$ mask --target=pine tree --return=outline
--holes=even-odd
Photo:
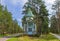
[[[22,28],[18,25],[18,22],[13,20],[12,15],[12,13],[8,11],[7,7],[3,7],[0,3],[0,34],[4,34],[2,35],[7,34],[11,34],[18,33],[22,32]]]
[[[48,32],[48,12],[44,3],[42,0],[30,0],[24,5],[24,11],[23,11],[23,14],[26,14],[27,11],[28,11],[28,8],[30,8],[35,16],[34,21],[36,24],[37,25],[37,29],[39,30],[37,32],[40,34],[41,33],[45,31],[47,33]],[[23,16],[23,20],[25,20]],[[44,31],[41,30],[44,29]],[[45,27],[46,29],[44,29]],[[44,23],[46,23],[44,24]],[[46,25],[45,24],[46,24]]]
[[[52,10],[54,10],[55,13],[55,17],[56,19],[53,18],[56,23],[56,25],[54,25],[54,22],[52,22],[53,25],[52,26],[55,26],[51,28],[54,28],[54,29],[53,29],[54,31],[53,32],[55,31],[56,33],[60,33],[60,30],[59,30],[60,29],[60,0],[56,0],[55,3],[52,5]],[[56,21],[55,20],[56,20]],[[55,28],[56,28],[56,29]],[[55,29],[55,30],[54,29]]]

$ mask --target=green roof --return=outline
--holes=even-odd
[[[34,17],[34,16],[30,8],[29,8],[26,15],[24,16],[30,17]]]

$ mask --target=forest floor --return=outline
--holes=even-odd
[[[60,35],[51,33],[49,34],[53,35],[60,40]]]
[[[27,36],[23,36],[12,38],[8,36],[4,37],[0,37],[0,41],[60,41],[60,36],[59,35],[50,33],[50,34],[39,36],[41,37],[37,37]],[[17,34],[13,36],[19,35],[20,34]]]
[[[20,36],[21,34],[19,32],[18,34],[14,34],[10,35],[6,34],[8,35],[1,35],[0,33],[0,41],[6,41],[12,37]]]
[[[60,41],[58,38],[51,34],[46,34],[48,35],[43,35],[39,37],[34,37],[26,36],[15,38],[11,38],[6,41]]]

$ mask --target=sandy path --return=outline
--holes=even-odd
[[[53,35],[60,40],[60,35],[55,34],[51,33],[49,33]]]
[[[0,41],[5,41],[9,39],[10,38],[0,38]]]

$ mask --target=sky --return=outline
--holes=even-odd
[[[21,20],[23,16],[23,14],[22,13],[24,4],[28,1],[26,0],[0,0],[0,2],[3,6],[7,6],[8,11],[12,13],[12,16],[14,20],[15,18],[18,22],[21,27],[22,25],[22,24]],[[45,5],[48,7],[46,7],[49,12],[49,14],[52,14],[52,9],[51,11],[52,4],[53,4],[55,0],[43,0],[45,1]]]

